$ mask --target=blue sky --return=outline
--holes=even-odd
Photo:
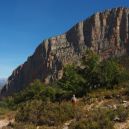
[[[0,0],[0,78],[4,78],[9,76],[16,67],[21,64],[26,60],[28,56],[32,54],[37,46],[39,45],[42,40],[55,35],[63,33],[72,27],[73,25],[81,20],[85,19],[89,16],[98,11],[102,11],[106,9],[111,8],[122,6],[125,7],[129,7],[129,0]]]

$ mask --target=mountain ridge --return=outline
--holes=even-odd
[[[121,8],[115,8],[107,10],[103,12],[97,13],[89,17],[85,20],[78,23],[65,33],[61,35],[44,40],[36,49],[33,55],[29,57],[25,63],[17,68],[8,79],[8,82],[1,91],[1,96],[11,95],[12,94],[22,89],[27,85],[36,79],[38,79],[42,81],[47,84],[55,80],[61,79],[63,75],[63,69],[64,65],[73,63],[80,64],[80,60],[84,54],[86,49],[90,49],[100,54],[102,59],[106,59],[110,57],[119,56],[121,56],[125,54],[128,54],[129,50],[129,9],[120,7]]]

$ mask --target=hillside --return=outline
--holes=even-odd
[[[21,108],[18,111],[15,117],[16,117],[16,121],[14,121],[14,115],[11,119],[7,112],[1,121],[0,119],[0,123],[2,123],[1,127],[6,126],[8,127],[4,128],[7,129],[38,129],[36,128],[43,129],[90,129],[94,128],[99,129],[128,129],[129,127],[129,108],[128,110],[129,102],[129,94],[128,90],[129,86],[127,82],[118,86],[117,88],[113,89],[99,89],[89,92],[86,96],[82,98],[78,98],[78,101],[75,107],[72,107],[72,105],[70,101],[65,101],[60,104],[62,105],[59,105],[56,101],[55,103],[49,102],[44,104],[44,111],[43,109],[43,105],[40,100],[29,103],[29,102],[22,106],[21,104]],[[39,113],[36,111],[39,111],[40,115],[38,119],[37,119],[37,115],[36,112]],[[8,125],[11,120],[12,122],[12,126],[8,126],[6,125]],[[38,120],[40,121],[37,125],[36,121]],[[35,124],[31,123],[35,122]],[[54,121],[55,123],[52,122]]]
[[[129,44],[129,30],[128,32],[129,24],[129,9],[127,8],[115,8],[113,9],[104,11],[104,12],[97,13],[95,14],[83,21],[78,23],[65,33],[61,35],[44,40],[36,49],[33,55],[29,57],[28,58],[26,62],[21,65],[16,69],[14,71],[10,77],[8,79],[8,83],[1,91],[1,96],[5,96],[10,95],[22,89],[27,85],[32,82],[36,79],[38,79],[47,84],[54,81],[62,78],[63,74],[63,67],[67,64],[76,63],[74,64],[80,65],[80,60],[84,54],[85,50],[88,48],[100,54],[100,55],[102,59],[106,59],[110,57],[119,56],[121,56],[125,54],[128,54]]]
[[[129,91],[129,74],[128,67],[122,64],[123,61],[128,62],[129,56],[124,56],[120,58],[112,58],[105,60],[101,60],[100,55],[91,50],[86,50],[85,54],[81,60],[81,66],[77,66],[73,64],[69,64],[64,67],[64,73],[62,79],[56,81],[48,85],[45,84],[39,80],[36,80],[32,83],[26,86],[26,88],[15,94],[2,99],[0,102],[0,123],[8,129],[70,129],[125,129],[129,127]],[[76,96],[76,102],[71,101],[72,96]]]

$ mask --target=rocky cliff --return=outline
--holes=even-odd
[[[127,54],[129,50],[129,9],[127,8],[115,8],[113,9],[104,11],[104,12],[97,13],[93,15],[87,19],[77,24],[73,27],[67,32],[61,35],[44,40],[37,48],[32,56],[30,56],[24,64],[19,66],[12,74],[8,79],[8,84],[4,86],[4,87],[1,91],[1,95],[3,96],[12,94],[12,93],[20,90],[35,79],[39,79],[46,83],[49,83],[54,80],[62,78],[63,74],[63,67],[65,64],[74,63],[79,64],[79,61],[87,48],[89,48],[96,52],[100,54],[103,59],[114,56],[120,56],[124,54]]]

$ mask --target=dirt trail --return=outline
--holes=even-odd
[[[115,129],[125,129],[129,128],[129,120],[125,121],[127,122],[118,123],[117,122],[114,126]]]
[[[6,126],[11,122],[12,123],[15,121],[13,120],[3,119],[1,120],[0,121],[0,129],[1,129]]]
[[[68,121],[64,124],[63,129],[69,129],[69,127],[68,126],[75,120],[72,120]]]
[[[8,125],[9,124],[9,120],[5,119],[4,120],[0,120],[0,129],[2,129],[2,127],[4,127]]]

